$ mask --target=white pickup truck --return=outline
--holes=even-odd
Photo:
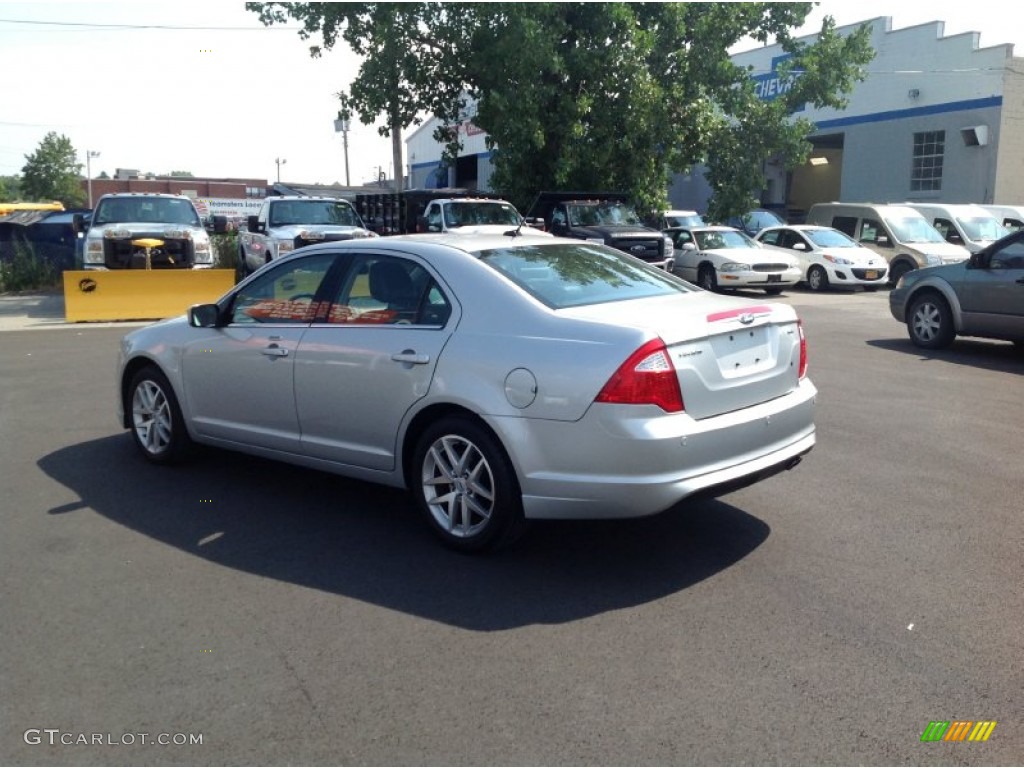
[[[191,200],[184,196],[152,193],[117,193],[101,196],[87,225],[78,215],[78,227],[85,230],[83,250],[83,268],[89,270],[149,269],[200,269],[214,267],[214,258],[210,239]]]
[[[281,196],[266,199],[257,215],[248,217],[247,230],[239,233],[239,256],[243,271],[248,274],[274,259],[287,254],[302,246],[319,242],[346,240],[378,236],[365,227],[354,207],[346,200],[327,197],[301,196]]]

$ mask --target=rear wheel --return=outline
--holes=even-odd
[[[163,373],[153,366],[146,366],[133,376],[128,393],[128,403],[130,410],[130,428],[135,443],[147,460],[159,464],[172,463],[183,458],[193,444],[185,427],[181,411],[171,385]]]
[[[698,275],[698,285],[705,290],[713,292],[718,290],[717,278],[713,267],[708,264],[704,264],[699,268]]]
[[[936,293],[928,292],[917,297],[912,301],[907,321],[909,336],[915,345],[928,349],[939,349],[949,345],[955,337],[952,314],[945,299]]]
[[[822,291],[828,288],[829,284],[829,280],[826,270],[819,265],[812,265],[808,271],[807,276],[807,284],[809,289],[813,291]]]
[[[433,530],[448,547],[465,552],[477,552],[513,542],[525,529],[521,494],[514,470],[502,447],[489,431],[467,417],[451,416],[440,420],[429,427],[419,439],[415,452],[411,484],[417,501]]]

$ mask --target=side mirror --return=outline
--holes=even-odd
[[[216,234],[223,234],[228,232],[228,224],[227,217],[222,215],[216,215],[212,217],[213,231]]]
[[[72,227],[74,232],[79,235],[87,230],[89,226],[88,221],[84,215],[80,213],[75,213],[72,218]]]
[[[807,251],[807,245],[803,242],[796,242],[792,245],[792,249],[799,251]]]
[[[217,304],[198,304],[190,307],[188,311],[188,319],[190,326],[197,328],[203,328],[216,327],[219,319],[219,308]]]
[[[247,227],[248,231],[253,232],[258,232],[258,215],[249,215],[247,218]]]
[[[682,250],[689,251],[694,251],[698,250],[696,244],[692,242],[685,242],[681,247]]]

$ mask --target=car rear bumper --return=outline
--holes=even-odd
[[[632,406],[595,405],[581,421],[571,423],[525,419],[500,419],[491,422],[512,454],[520,481],[525,517],[536,519],[583,519],[640,517],[660,512],[697,493],[715,494],[753,483],[793,465],[815,445],[814,408],[817,389],[805,379],[795,391],[764,404],[697,421],[685,414],[655,414],[645,408],[643,415],[627,413]]]

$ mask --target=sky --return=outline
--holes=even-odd
[[[108,2],[0,2],[0,176],[20,174],[27,158],[51,130],[67,137],[94,176],[123,167],[162,175],[176,170],[213,178],[254,178],[306,184],[346,183],[346,165],[343,135],[334,131],[338,92],[346,88],[358,72],[359,60],[341,41],[319,58],[312,58],[294,23],[264,27],[242,1]],[[908,2],[825,0],[817,5],[799,34],[814,34],[827,14],[841,26],[890,15],[893,30],[932,21],[944,21],[946,36],[976,30],[982,47],[1012,43],[1018,56],[1024,56],[1024,24],[1007,22],[1007,0]],[[354,118],[348,133],[348,175],[353,186],[374,180],[381,171],[393,178],[390,139],[379,136],[376,125],[364,125]]]

